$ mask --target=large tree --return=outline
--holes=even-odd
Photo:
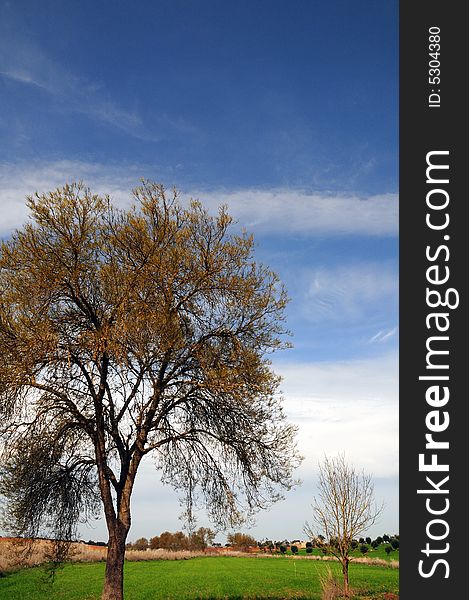
[[[271,369],[268,354],[285,346],[283,316],[287,296],[275,273],[253,261],[253,239],[250,235],[229,233],[231,219],[223,208],[211,217],[198,201],[183,208],[174,191],[169,194],[161,185],[145,183],[133,192],[135,205],[130,210],[117,210],[108,198],[95,195],[78,183],[28,199],[31,220],[2,244],[0,260],[0,393],[3,447],[1,491],[8,500],[8,519],[20,534],[34,536],[47,529],[58,539],[72,539],[78,521],[102,505],[109,534],[103,600],[120,600],[123,596],[123,564],[126,538],[131,524],[130,500],[141,459],[152,452],[163,481],[184,493],[189,517],[195,505],[203,505],[217,526],[230,527],[252,512],[270,504],[293,485],[292,473],[299,461],[294,442],[295,429],[285,421],[278,394],[279,379]]]
[[[371,475],[359,471],[352,465],[347,462],[344,455],[340,454],[333,457],[326,457],[319,465],[318,495],[314,498],[313,507],[313,523],[305,524],[305,533],[312,539],[317,537],[318,530],[324,533],[322,546],[338,559],[342,567],[345,597],[350,597],[349,578],[349,566],[354,538],[365,532],[376,521],[382,510],[382,506],[376,504],[374,498],[374,487]]]

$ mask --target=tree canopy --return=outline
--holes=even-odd
[[[109,197],[100,197],[79,183],[29,198],[30,221],[2,243],[0,261],[0,417],[2,421],[2,493],[7,499],[7,520],[19,534],[34,536],[45,530],[62,539],[72,539],[78,521],[103,507],[110,538],[104,598],[122,598],[121,560],[131,522],[130,500],[137,470],[144,456],[152,453],[163,482],[171,484],[185,496],[188,517],[195,506],[203,505],[217,527],[233,526],[258,509],[266,507],[294,484],[292,474],[300,459],[294,443],[295,428],[286,422],[278,393],[279,379],[273,372],[267,355],[288,345],[285,341],[284,310],[288,296],[274,273],[253,260],[253,237],[229,232],[232,220],[223,207],[212,217],[197,200],[183,207],[175,190],[169,194],[162,185],[145,182],[133,192],[134,206],[126,211],[114,207]]]

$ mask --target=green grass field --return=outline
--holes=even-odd
[[[223,600],[255,599],[259,600],[310,599],[319,600],[321,596],[320,575],[324,575],[329,567],[340,578],[339,564],[312,560],[294,560],[286,558],[257,558],[207,557],[188,560],[127,562],[125,568],[125,600]],[[0,578],[0,599],[5,600],[98,600],[103,583],[104,563],[77,563],[67,565],[59,571],[53,584],[44,581],[44,571],[38,568],[26,569]],[[362,564],[352,564],[350,568],[350,582],[352,587],[360,593],[359,598],[375,599],[382,598],[385,592],[398,592],[399,570]]]

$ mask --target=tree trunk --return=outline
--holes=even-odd
[[[117,523],[114,529],[114,531],[110,532],[109,539],[107,556],[105,574],[105,580],[101,600],[123,600],[123,572],[125,552],[125,546],[128,529],[120,523]]]
[[[349,559],[347,558],[343,561],[342,566],[343,575],[344,583],[344,594],[345,598],[350,598],[349,579],[348,569],[349,565]]]

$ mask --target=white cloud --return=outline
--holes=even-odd
[[[269,190],[241,189],[236,191],[225,190],[200,192],[188,190],[183,191],[182,198],[186,200],[191,197],[199,198],[213,210],[221,204],[227,204],[231,213],[241,226],[263,232],[309,233],[324,235],[358,234],[365,235],[395,235],[397,231],[397,197],[393,195],[374,196],[366,199],[355,196],[309,193],[299,190]],[[141,177],[154,176],[155,168],[147,165],[109,165],[63,160],[54,162],[12,165],[8,164],[0,165],[0,202],[6,215],[1,228],[3,232],[21,224],[26,216],[24,198],[35,191],[44,192],[72,181],[82,180],[96,192],[109,194],[119,206],[129,205],[130,199],[130,190],[137,185]]]
[[[344,452],[351,462],[378,477],[395,477],[398,471],[398,366],[396,353],[373,359],[338,362],[312,363],[287,365],[279,363],[273,367],[283,377],[282,388],[285,398],[285,409],[290,419],[298,425],[300,450],[307,457],[301,471],[309,478],[316,472],[318,462],[324,456]]]
[[[396,194],[386,194],[364,197],[353,195],[308,192],[300,190],[280,189],[267,190],[255,189],[241,189],[236,191],[196,192],[192,195],[198,197],[213,205],[226,203],[235,217],[247,227],[277,232],[313,233],[326,234],[396,235],[398,230],[398,199]]]
[[[21,225],[27,219],[26,197],[36,192],[46,192],[62,186],[66,183],[81,181],[90,186],[93,192],[100,193],[109,193],[117,205],[126,207],[130,202],[130,190],[138,184],[139,180],[144,174],[140,168],[130,165],[116,167],[75,161],[64,160],[48,163],[20,164],[0,164],[0,203],[2,214],[0,229],[0,235],[9,233],[12,229]]]

